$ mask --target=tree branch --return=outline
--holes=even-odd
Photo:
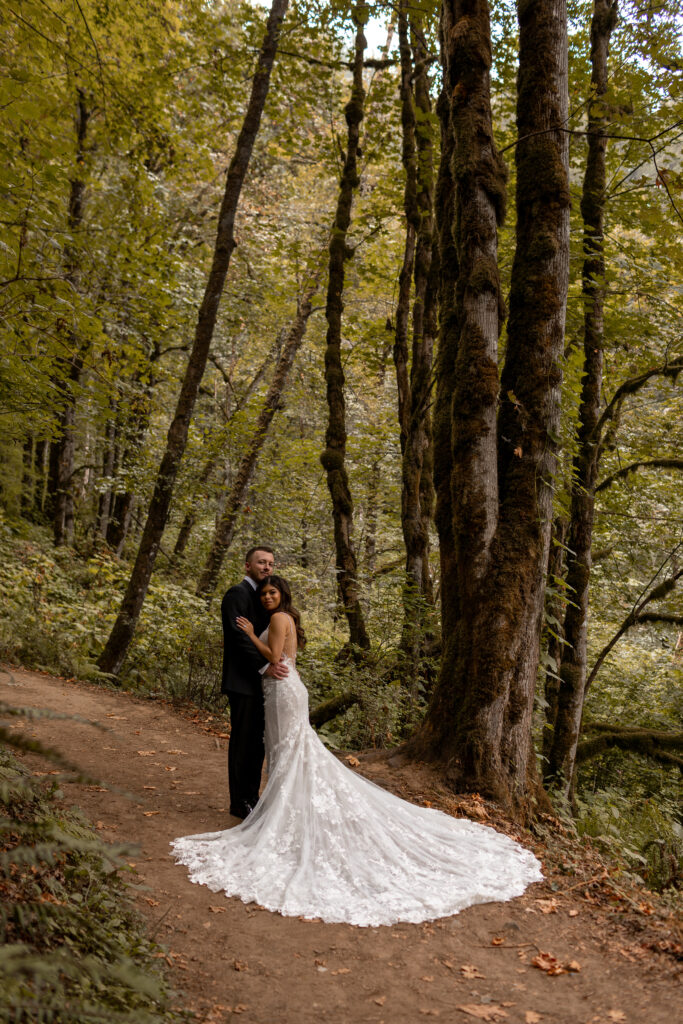
[[[341,714],[360,701],[359,696],[349,691],[347,691],[334,697],[312,709],[309,714],[309,720],[311,725],[317,728]]]
[[[659,366],[651,368],[638,375],[628,379],[620,385],[600,417],[594,429],[594,438],[599,438],[606,422],[613,416],[615,409],[625,397],[635,394],[653,377],[658,375],[675,378],[683,371],[683,356],[679,356],[674,359]]]
[[[683,732],[676,733],[631,726],[616,726],[609,723],[592,723],[590,730],[597,733],[579,743],[576,754],[577,763],[585,762],[613,748],[650,757],[668,766],[675,766],[683,771],[683,757],[679,755],[683,750]]]
[[[640,468],[655,467],[674,469],[683,469],[683,458],[663,457],[658,459],[639,461],[635,462],[623,467],[613,474],[606,478],[597,485],[594,492],[597,493],[607,488],[619,479],[623,478]]]
[[[661,582],[643,597],[638,599],[629,613],[613,636],[600,652],[586,681],[585,692],[586,693],[606,658],[620,638],[631,628],[639,622],[644,608],[654,600],[662,599],[674,588],[677,582],[683,575],[683,567],[673,572],[671,576]],[[679,542],[667,557],[657,571],[651,582],[657,577],[666,563],[671,560],[683,543]]]

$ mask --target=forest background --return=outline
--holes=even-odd
[[[524,814],[549,791],[554,804],[655,888],[680,884],[681,667],[682,443],[681,352],[683,206],[680,3],[569,3],[565,57],[569,59],[568,112],[539,131],[566,164],[568,273],[565,320],[561,273],[553,286],[560,318],[561,399],[542,430],[547,460],[537,476],[549,494],[544,543],[527,541],[528,508],[510,534],[545,559],[528,607],[541,595],[541,627],[526,669],[534,684],[527,729],[533,745],[523,781],[500,782],[501,744],[490,737],[458,767],[434,720],[455,736],[472,733],[471,698],[488,685],[484,673],[464,692],[462,651],[448,650],[451,626],[440,640],[439,614],[467,617],[457,603],[468,526],[478,514],[458,490],[458,442],[485,414],[468,400],[466,374],[452,384],[459,351],[450,347],[448,231],[464,272],[473,231],[448,198],[443,169],[453,168],[465,199],[469,180],[448,146],[487,137],[488,128],[459,121],[452,76],[469,60],[487,76],[488,5],[274,3],[271,12],[238,2],[208,4],[21,1],[2,20],[2,167],[0,418],[0,658],[154,695],[219,704],[220,595],[242,573],[244,550],[254,542],[271,543],[302,611],[309,642],[300,659],[320,735],[334,747],[393,746],[412,736],[413,751],[436,759],[455,786],[488,792]],[[514,4],[491,4],[490,106],[497,179],[484,188],[497,232],[495,308],[501,310],[494,403],[503,445],[508,414],[522,435],[534,413],[503,370],[514,331],[542,307],[540,291],[514,292],[521,208],[542,224],[544,166],[520,162],[524,92],[516,83],[518,60],[551,95],[561,77],[562,38],[551,64],[523,49]],[[206,368],[195,365],[196,402],[185,403],[186,447],[176,427],[199,339],[205,347]],[[366,51],[363,27],[369,17],[387,28],[382,50]],[[483,29],[466,53],[450,20]],[[452,562],[444,555],[454,523],[464,541]],[[526,440],[510,445],[509,463],[527,464]],[[224,216],[230,185],[243,175],[233,194],[234,233]],[[130,585],[144,553],[151,582]],[[602,146],[605,181],[590,184]],[[141,608],[123,622],[121,601]],[[540,372],[529,355],[527,379]]]

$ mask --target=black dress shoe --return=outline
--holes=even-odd
[[[245,801],[242,805],[231,805],[229,813],[237,818],[244,819],[252,812],[253,806],[249,803]]]

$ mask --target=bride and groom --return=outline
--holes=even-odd
[[[296,654],[306,640],[286,580],[273,574],[274,554],[268,546],[257,546],[246,552],[244,580],[227,591],[222,604],[225,649],[222,687],[230,704],[231,728],[228,757],[231,814],[244,820],[225,831],[183,837],[172,842],[175,858],[189,868],[190,880],[284,914],[364,926],[425,921],[454,914],[470,904],[511,899],[542,878],[539,862],[529,851],[494,829],[432,809],[409,804],[347,768],[322,743],[308,721],[308,694],[296,668]],[[266,786],[258,796],[264,755],[268,774]]]

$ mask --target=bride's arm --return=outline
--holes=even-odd
[[[286,634],[287,622],[286,613],[276,612],[271,616],[268,633],[268,644],[264,643],[256,636],[252,623],[244,617],[237,617],[236,622],[238,627],[244,631],[261,654],[272,664],[279,662],[283,652]]]

